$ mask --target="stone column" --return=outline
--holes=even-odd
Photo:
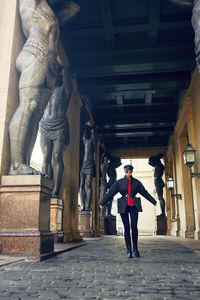
[[[92,212],[92,226],[93,236],[96,237],[100,236],[100,231],[99,233],[100,225],[100,221],[99,216],[100,212],[99,207],[99,169],[99,147],[100,143],[98,141],[95,153],[96,171],[96,176],[92,184],[93,193],[92,198],[92,206],[91,204]]]
[[[105,217],[100,215],[99,218],[100,218],[99,221],[99,234],[101,235],[105,235]]]
[[[172,203],[170,195],[170,192],[167,187],[167,181],[168,177],[167,174],[170,174],[169,161],[167,157],[165,157],[164,162],[165,166],[165,170],[164,177],[165,175],[165,180],[164,180],[166,184],[165,191],[166,208],[167,220],[167,235],[170,235],[171,231],[171,227],[172,213],[172,209],[171,207]]]
[[[73,79],[74,91],[70,103],[67,115],[70,131],[70,144],[66,148],[63,154],[64,168],[64,172],[62,182],[61,193],[61,197],[64,202],[63,220],[64,242],[75,241],[82,239],[78,230],[78,203],[79,181],[79,145],[80,141],[79,137],[80,131],[80,109],[81,103],[79,95],[76,89],[76,83]]]
[[[78,203],[79,181],[79,159],[80,137],[80,110],[82,103],[80,95],[78,90],[77,83],[75,79],[72,80],[73,86],[73,91],[72,95],[67,112],[67,118],[69,123],[70,137],[70,143],[66,148],[63,154],[64,170],[60,195],[61,199],[63,199],[63,229],[64,235],[63,242],[71,242],[81,240],[81,236],[78,229]],[[69,61],[67,55],[61,42],[60,41],[59,48],[59,55],[64,66],[65,67],[69,67]]]
[[[194,220],[194,206],[192,196],[191,180],[189,176],[189,169],[184,165],[183,158],[183,152],[185,148],[187,141],[186,137],[181,137],[177,139],[178,151],[179,156],[177,159],[177,163],[179,163],[179,168],[177,169],[177,173],[178,173],[176,178],[177,184],[180,187],[178,191],[174,191],[177,193],[177,192],[181,194],[182,196],[182,200],[176,200],[178,201],[181,219],[180,220],[180,235],[186,237],[194,237],[194,229],[195,225]]]
[[[7,175],[10,165],[10,150],[8,131],[8,126],[11,118],[15,110],[18,105],[19,98],[18,91],[18,83],[19,75],[17,72],[15,65],[16,58],[18,54],[22,48],[24,43],[24,36],[21,29],[20,20],[18,10],[18,0],[6,1],[8,0],[0,0],[0,9],[1,13],[0,22],[0,39],[1,43],[0,52],[0,97],[1,101],[0,118],[0,175]]]
[[[194,217],[194,223],[195,221],[194,228],[194,238],[196,239],[200,239],[200,196],[199,198],[200,193],[199,178],[195,177],[191,179],[191,192],[193,205],[194,211],[193,209]],[[188,135],[190,143],[192,144],[195,149],[197,149],[197,153],[199,151],[197,147],[196,142],[197,141],[196,136],[198,131],[195,130],[194,123],[194,119],[193,110],[188,117],[188,123],[187,121],[188,129]],[[197,162],[192,169],[192,172],[200,172],[200,171],[197,166]],[[187,172],[189,173],[189,168],[185,166],[183,167],[187,168]],[[197,160],[197,156],[196,154],[196,158]],[[199,129],[198,126],[197,129]]]

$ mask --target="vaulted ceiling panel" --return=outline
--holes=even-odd
[[[191,23],[191,11],[182,8],[174,5],[168,0],[142,0],[138,1],[128,0],[77,0],[82,7],[79,16],[70,23],[62,27],[62,39],[70,60],[72,69],[77,79],[80,92],[85,95],[102,138],[107,148],[116,148],[153,147],[166,146],[175,124],[182,95],[190,80],[190,75],[194,65],[194,48],[193,43],[194,35]]]

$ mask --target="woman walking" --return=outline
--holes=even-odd
[[[138,219],[138,212],[141,212],[142,210],[140,198],[135,197],[137,193],[141,194],[144,197],[154,205],[156,205],[156,200],[149,194],[140,181],[132,177],[133,167],[132,165],[126,165],[124,168],[125,174],[124,178],[120,179],[113,184],[109,191],[103,198],[100,203],[100,208],[102,209],[104,205],[118,193],[121,193],[122,197],[118,199],[118,212],[120,215],[123,223],[124,229],[124,234],[127,251],[128,258],[132,258],[132,251],[131,240],[130,229],[129,214],[131,219],[131,230],[132,234],[133,250],[135,257],[140,257],[138,249],[138,231],[137,227]]]

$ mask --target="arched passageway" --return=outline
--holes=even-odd
[[[132,1],[96,0],[92,1],[74,0],[70,5],[81,8],[79,13],[71,22],[66,23],[66,8],[59,11],[65,3],[47,2],[58,21],[61,33],[58,49],[59,58],[65,68],[71,68],[73,90],[66,116],[69,124],[70,141],[63,154],[64,172],[59,196],[63,202],[63,210],[62,233],[64,242],[81,240],[78,224],[78,199],[81,165],[83,158],[83,145],[82,140],[85,124],[95,125],[98,130],[94,158],[96,169],[96,176],[92,183],[92,199],[91,204],[92,236],[100,236],[99,202],[101,147],[111,155],[121,159],[132,157],[136,158],[147,157],[160,153],[164,154],[165,171],[164,180],[166,185],[168,175],[173,177],[175,184],[173,192],[165,191],[167,223],[167,234],[172,235],[199,239],[200,213],[200,201],[199,178],[195,177],[190,178],[188,169],[184,164],[183,153],[188,140],[196,150],[196,161],[192,169],[193,173],[199,173],[200,154],[199,150],[200,140],[199,104],[200,100],[199,83],[200,77],[195,63],[194,48],[194,34],[191,24],[192,11],[182,6],[176,6],[175,2],[190,2],[188,1]],[[0,131],[0,151],[1,199],[0,234],[1,240],[10,239],[13,248],[13,235],[21,241],[21,235],[25,231],[27,236],[36,234],[40,238],[40,230],[47,233],[49,226],[49,216],[45,219],[44,211],[49,211],[49,205],[44,205],[37,216],[41,222],[31,229],[28,223],[8,222],[18,209],[22,212],[25,220],[28,212],[26,198],[19,194],[18,202],[14,201],[12,205],[7,205],[13,198],[9,191],[22,192],[22,181],[28,190],[36,185],[48,184],[48,197],[50,197],[51,184],[43,176],[30,182],[30,178],[13,176],[12,180],[8,174],[11,162],[9,132],[9,124],[20,98],[18,86],[20,75],[15,66],[16,59],[23,46],[26,39],[22,30],[18,1],[14,0],[10,3],[1,1],[0,8],[4,13],[0,23],[0,36],[2,43],[0,54],[1,60],[0,93],[2,100]],[[193,27],[198,19],[198,4],[196,0],[193,12]],[[36,212],[35,205],[32,201],[30,207]],[[12,20],[7,27],[7,19]],[[31,199],[30,194],[27,199]]]

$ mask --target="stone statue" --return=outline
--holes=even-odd
[[[161,214],[156,218],[164,218],[166,217],[165,212],[165,201],[163,197],[163,189],[165,185],[163,180],[162,179],[163,174],[164,170],[164,165],[162,164],[160,159],[163,157],[163,154],[157,154],[159,155],[149,157],[149,159],[148,164],[154,167],[155,168],[154,173],[154,182],[156,190],[157,195],[160,202]]]
[[[107,184],[107,192],[111,187],[114,183],[115,183],[117,179],[117,175],[116,170],[122,163],[121,164],[121,159],[117,157],[115,157],[109,154],[107,154],[107,156],[109,161],[107,169],[107,173],[109,178],[109,180]],[[107,215],[108,217],[112,217],[113,215],[111,214],[113,199],[110,199],[106,204]]]
[[[196,62],[198,67],[199,73],[200,71],[200,0],[195,0],[194,3],[192,14],[192,24],[194,31],[195,35],[194,44],[195,42],[195,46]]]
[[[30,167],[30,159],[37,135],[38,128],[38,124],[44,112],[46,106],[55,87],[60,84],[61,78],[61,67],[57,59],[58,52],[59,30],[59,25],[52,5],[58,5],[57,12],[59,15],[59,6],[64,0],[19,0],[19,11],[21,19],[23,31],[27,40],[17,58],[16,63],[17,70],[20,72],[19,89],[19,105],[11,120],[9,128],[11,147],[11,166],[9,174],[13,175],[24,174],[37,174],[37,171]],[[62,13],[65,14],[65,21],[77,13],[80,8],[76,3],[73,7],[73,2],[65,0],[66,3]]]
[[[83,139],[85,128],[85,124],[90,121],[90,116],[86,108],[85,101],[84,97],[82,97],[83,105],[81,106],[80,113],[80,150],[79,148],[80,152],[79,165],[80,170],[82,169],[84,154],[84,148]],[[80,178],[79,180],[79,186],[80,184]]]
[[[196,63],[198,67],[199,73],[200,71],[200,22],[199,24],[200,16],[200,0],[170,0],[170,1],[183,7],[188,9],[192,9],[192,21],[191,19],[193,29],[195,34],[194,44],[195,44]]]
[[[106,193],[107,191],[107,176],[108,164],[108,160],[107,156],[105,152],[103,152],[101,156],[100,165],[100,191],[99,189],[100,195],[99,194],[100,201],[101,201]],[[102,217],[103,215],[104,210],[102,208],[101,215]]]
[[[71,96],[73,87],[72,84],[71,74],[69,69],[63,69],[63,78],[61,86],[56,87],[46,107],[42,118],[39,124],[40,139],[40,143],[43,155],[43,162],[42,173],[50,178],[51,178],[53,174],[54,184],[54,188],[52,194],[52,198],[58,198],[61,185],[64,168],[62,157],[65,146],[69,144],[69,128],[67,119],[66,114],[68,106]]]
[[[92,180],[96,175],[96,168],[94,158],[94,154],[97,142],[97,136],[95,128],[92,127],[86,124],[83,138],[84,150],[84,156],[83,163],[80,175],[80,195],[82,207],[82,211],[86,210],[89,211],[91,206],[92,196]]]

